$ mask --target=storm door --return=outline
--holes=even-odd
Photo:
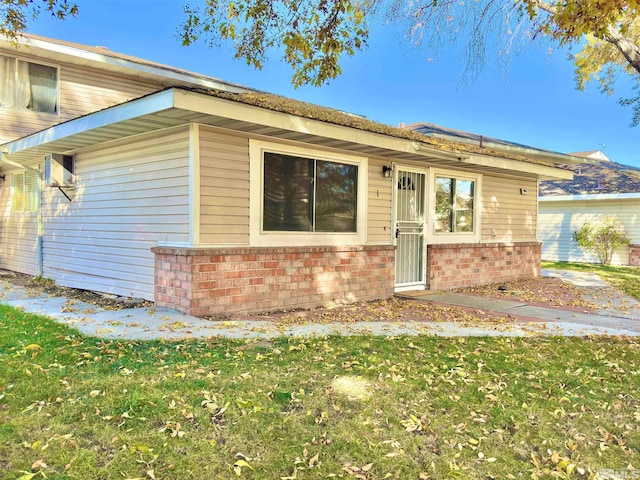
[[[395,280],[397,289],[424,288],[426,281],[426,260],[425,241],[426,221],[425,217],[426,207],[426,172],[406,167],[395,167],[394,172],[394,211],[396,255],[396,271]]]

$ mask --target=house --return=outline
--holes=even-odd
[[[619,219],[631,241],[631,245],[616,249],[611,264],[640,266],[640,169],[611,161],[602,151],[587,151],[570,154],[574,156],[584,158],[586,163],[575,164],[567,167],[574,172],[574,180],[551,180],[542,182],[540,186],[538,239],[542,242],[542,259],[550,261],[563,261],[592,263],[596,260],[578,246],[572,237],[573,232],[581,228],[583,224],[614,215]]]
[[[61,285],[142,298],[197,316],[303,307],[389,297],[397,290],[443,289],[538,276],[541,250],[536,238],[538,181],[549,179],[571,179],[571,171],[557,167],[574,161],[566,155],[512,144],[444,138],[376,123],[362,117],[277,96],[92,47],[26,35],[19,47],[0,42],[0,64],[13,80],[15,98],[29,91],[23,84],[29,76],[31,97],[18,101],[3,97],[0,109],[0,179],[5,179],[0,188],[0,268],[46,277]]]

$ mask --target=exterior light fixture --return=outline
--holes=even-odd
[[[392,178],[393,168],[394,167],[385,165],[385,166],[382,167],[382,172],[384,177],[387,178]]]

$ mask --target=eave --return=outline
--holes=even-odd
[[[345,150],[372,157],[381,157],[395,162],[418,161],[433,166],[488,173],[523,176],[539,179],[572,179],[572,172],[559,168],[514,160],[473,154],[451,152],[405,139],[361,130],[210,96],[186,90],[171,88],[63,123],[3,145],[11,161],[26,162],[50,153],[72,153],[78,149],[121,138],[190,123],[200,123],[230,131],[241,132],[255,138],[278,139],[288,142],[299,142],[329,149]]]

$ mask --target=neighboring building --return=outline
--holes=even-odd
[[[570,155],[587,159],[590,163],[584,163],[568,166],[574,173],[574,180],[541,182],[539,191],[538,238],[542,243],[542,259],[550,261],[564,261],[593,263],[597,261],[582,249],[572,238],[573,233],[588,222],[596,222],[608,216],[615,215],[620,221],[631,240],[631,245],[616,250],[612,259],[612,264],[640,266],[640,169],[613,162],[601,151],[576,152]]]
[[[61,285],[144,298],[196,315],[291,308],[389,297],[398,289],[441,289],[538,276],[541,244],[536,240],[537,211],[536,190],[539,179],[571,179],[571,172],[555,166],[572,162],[571,156],[511,144],[462,142],[375,123],[358,116],[271,95],[97,48],[28,36],[20,49],[0,42],[0,65],[6,78],[0,110],[1,163],[0,209],[0,268],[51,278]]]

